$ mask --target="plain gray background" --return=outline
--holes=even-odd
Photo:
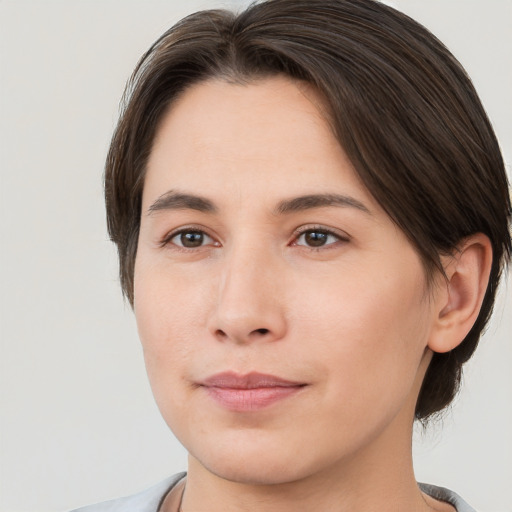
[[[1,364],[0,512],[57,511],[137,491],[185,467],[186,455],[160,418],[148,386],[132,313],[122,300],[118,285],[116,255],[106,236],[101,180],[104,159],[115,122],[124,84],[140,55],[163,31],[187,13],[203,8],[244,5],[246,1],[45,0],[0,0],[0,62],[1,84],[0,115],[1,212]],[[417,432],[415,444],[417,479],[453,488],[479,510],[489,512],[512,511],[509,488],[512,477],[512,299],[509,287],[502,289],[492,325],[473,361],[467,367],[464,390],[443,422],[425,433]],[[512,0],[395,0],[392,4],[424,23],[448,45],[469,71],[494,124],[510,169],[512,158]]]

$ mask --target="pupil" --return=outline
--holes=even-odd
[[[181,234],[181,242],[183,246],[191,248],[192,247],[197,247],[202,245],[203,241],[203,234],[200,232],[186,232]]]
[[[326,233],[312,231],[305,234],[305,238],[308,245],[316,247],[321,246],[325,244],[328,236]]]

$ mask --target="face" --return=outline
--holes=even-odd
[[[309,88],[279,77],[241,86],[214,80],[199,84],[186,91],[167,113],[158,131],[147,168],[135,276],[135,312],[151,385],[163,417],[197,463],[211,473],[240,482],[266,483],[289,482],[348,463],[389,437],[390,428],[403,433],[410,429],[433,312],[425,287],[423,265],[412,246],[365,189],[322,115],[320,98]]]

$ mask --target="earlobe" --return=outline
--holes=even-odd
[[[436,307],[434,324],[428,344],[429,348],[435,352],[443,353],[451,350],[460,344],[469,332],[477,318],[486,292],[492,261],[492,247],[489,238],[480,232],[463,240],[459,245],[456,252],[447,259],[445,267],[446,279],[440,286],[443,293],[436,293]]]

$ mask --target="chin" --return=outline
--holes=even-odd
[[[193,464],[198,464],[212,474],[225,480],[247,485],[280,485],[299,481],[321,471],[323,467],[331,465],[334,461],[330,460],[332,452],[322,457],[322,451],[304,449],[306,442],[298,443],[286,443],[285,438],[278,439],[273,436],[265,436],[260,432],[246,438],[243,436],[229,435],[224,443],[221,435],[215,442],[207,441],[203,445],[188,446],[189,455],[194,459]]]
[[[263,457],[250,461],[246,459],[242,459],[238,458],[229,460],[199,461],[202,466],[211,473],[220,478],[240,484],[249,485],[277,485],[295,482],[304,478],[307,476],[307,471],[303,474],[297,467],[288,463],[286,465],[273,460],[268,460],[268,457]]]

